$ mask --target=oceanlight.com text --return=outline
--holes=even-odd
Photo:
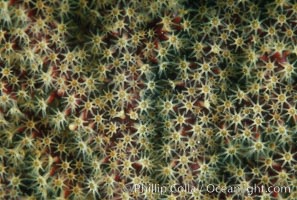
[[[236,185],[238,186],[224,186],[224,187],[212,184],[210,184],[203,186],[193,186],[188,184],[182,185],[178,185],[176,184],[168,186],[164,185],[154,184],[137,184],[132,187],[128,190],[131,192],[148,193],[146,192],[162,194],[174,193],[185,192],[189,193],[200,192],[214,193],[239,194],[244,194],[249,195],[265,193],[290,193],[292,189],[288,186],[272,186],[256,185],[245,187],[246,188]]]

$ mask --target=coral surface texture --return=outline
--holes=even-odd
[[[297,2],[292,0],[72,0],[0,0],[0,200],[297,200],[297,9]]]

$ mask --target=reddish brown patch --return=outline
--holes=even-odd
[[[56,91],[53,91],[50,95],[47,100],[47,104],[50,104],[55,100],[56,96]]]
[[[258,132],[256,132],[254,136],[256,140],[257,139],[260,137],[260,133]]]
[[[134,163],[133,162],[132,167],[138,171],[141,170],[142,166],[140,163]]]
[[[221,71],[222,70],[218,67],[214,67],[216,68],[213,68],[213,73],[215,74],[219,74]]]
[[[53,166],[50,170],[50,174],[48,175],[53,176],[54,175],[57,169],[57,166]]]
[[[272,194],[273,197],[277,198],[278,196],[278,192],[275,192],[275,190]]]
[[[118,182],[122,181],[121,180],[121,178],[119,174],[117,174],[116,176],[115,174],[114,180]]]
[[[64,190],[64,198],[68,198],[71,193],[71,190],[67,188],[65,189]]]
[[[177,16],[171,21],[174,23],[179,24],[181,21],[181,17]]]
[[[194,171],[198,169],[199,169],[199,164],[195,163],[196,164],[191,164],[190,168]]]
[[[11,6],[15,4],[16,2],[16,0],[10,0],[9,2],[9,6]]]
[[[155,32],[157,36],[157,37],[160,41],[164,41],[169,39],[168,38],[167,35],[166,37],[167,31],[164,30],[162,26],[158,26],[155,30]]]
[[[259,59],[265,62],[269,62],[267,61],[269,60],[267,55],[263,55],[262,57],[261,55]]]

